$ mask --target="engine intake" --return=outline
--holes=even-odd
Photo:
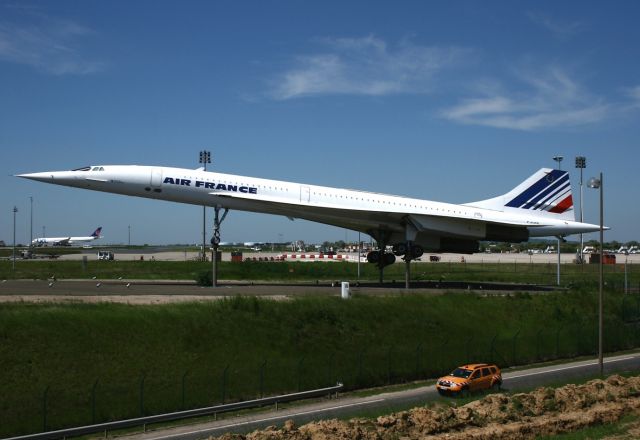
[[[515,227],[492,224],[490,223],[486,225],[486,240],[491,241],[496,241],[512,243],[517,243],[527,241],[529,238],[529,232],[527,228],[521,227]]]

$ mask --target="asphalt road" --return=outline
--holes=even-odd
[[[217,288],[197,286],[194,281],[148,280],[97,280],[0,280],[0,302],[111,302],[137,304],[148,304],[218,300],[225,297],[240,295],[261,296],[279,299],[302,295],[341,296],[341,282],[325,282],[267,283],[223,280]],[[542,292],[553,290],[553,287],[508,283],[450,282],[442,281],[424,282],[413,281],[411,292],[438,295],[450,289],[454,289],[485,294],[504,294],[517,291]],[[350,294],[383,295],[406,294],[403,282],[387,282],[382,287],[377,283],[350,284]]]
[[[128,435],[127,439],[144,440],[190,440],[222,435],[229,432],[238,433],[246,433],[272,425],[281,426],[284,421],[291,419],[299,426],[311,421],[334,418],[346,418],[358,415],[365,411],[381,410],[387,412],[393,412],[396,408],[422,405],[428,401],[442,399],[435,390],[435,386],[431,385],[405,391],[393,392],[363,397],[345,397],[304,405],[257,413],[251,415],[173,428],[165,428],[138,434]],[[599,372],[597,359],[509,372],[503,370],[503,389],[510,391],[520,391],[546,385],[554,385],[595,376]],[[640,371],[640,352],[626,355],[605,358],[604,369],[605,375],[620,372],[631,371],[636,372]]]

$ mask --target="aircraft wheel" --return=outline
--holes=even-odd
[[[393,246],[393,254],[395,254],[397,256],[402,256],[406,254],[407,252],[407,247],[405,243],[399,243]]]
[[[384,262],[385,266],[388,265],[394,264],[396,259],[395,256],[391,253],[385,253],[384,256]]]
[[[379,251],[372,251],[367,254],[367,260],[369,263],[376,264],[380,261],[380,255]]]
[[[423,255],[424,251],[422,247],[418,245],[414,245],[413,247],[412,245],[412,258],[415,259],[419,258]]]

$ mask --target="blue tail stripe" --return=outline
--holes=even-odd
[[[552,204],[559,198],[564,196],[570,192],[570,183],[568,181],[559,188],[555,190],[546,197],[540,200],[532,209],[545,209],[542,207],[548,204]]]
[[[517,208],[520,207],[547,187],[551,185],[558,179],[564,176],[568,172],[559,170],[552,170],[550,173],[540,179],[526,190],[506,204],[505,206]]]
[[[569,179],[568,174],[566,174],[559,179],[555,181],[539,194],[523,206],[523,208],[528,209],[535,205],[543,199],[547,199],[551,195],[557,192],[559,188],[564,187],[569,183]]]

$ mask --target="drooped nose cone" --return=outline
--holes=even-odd
[[[54,180],[55,180],[55,172],[42,172],[38,173],[17,174],[16,177],[26,178],[27,179],[46,182],[50,182]]]
[[[67,185],[72,184],[76,180],[78,176],[76,172],[70,171],[48,171],[50,172],[29,173],[16,175],[16,177],[19,177],[37,181],[56,184]]]

